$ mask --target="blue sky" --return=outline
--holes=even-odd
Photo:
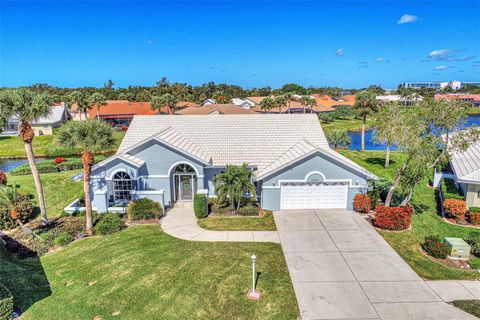
[[[0,1],[0,86],[28,85],[41,82],[64,87],[89,86],[101,86],[110,78],[116,86],[151,85],[165,75],[170,81],[185,82],[196,85],[211,81],[241,85],[246,87],[267,86],[278,87],[285,83],[295,82],[305,86],[326,86],[359,87],[375,84],[393,88],[403,81],[459,80],[480,82],[480,2],[427,1],[377,2],[368,1],[340,2],[178,2],[95,2],[23,2]]]

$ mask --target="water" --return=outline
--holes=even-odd
[[[26,159],[8,159],[4,160],[0,160],[0,171],[7,172],[8,172],[18,167],[27,163],[28,163],[28,160]],[[36,162],[47,160],[44,158],[36,158]]]
[[[371,129],[365,132],[365,148],[368,150],[385,150],[385,145],[381,144],[375,144],[373,141],[373,130]],[[352,142],[351,141],[350,148],[352,150],[361,150],[361,131],[357,132],[349,132],[350,137]],[[480,127],[480,115],[469,115],[465,124],[465,127],[473,126],[474,124]],[[395,150],[395,146],[391,146],[391,150]]]

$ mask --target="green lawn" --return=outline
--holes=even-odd
[[[47,210],[47,214],[51,217],[56,217],[60,215],[65,207],[74,200],[82,196],[83,194],[83,185],[82,181],[72,181],[71,177],[80,171],[66,171],[62,172],[41,174],[42,183],[44,191]],[[9,184],[14,182],[18,185],[20,189],[33,195],[36,197],[37,195],[32,175],[27,175],[23,176],[8,176]]]
[[[130,228],[110,236],[87,238],[76,242],[61,250],[44,256],[40,260],[30,259],[18,261],[1,257],[0,279],[13,293],[16,298],[15,302],[24,312],[22,319],[138,319],[296,319],[298,315],[296,300],[280,245],[268,243],[225,243],[193,242],[176,239],[162,232],[158,225],[144,225]],[[254,252],[258,257],[257,269],[259,273],[258,288],[263,294],[261,301],[247,301],[246,294],[251,284],[251,262],[250,257]],[[7,261],[4,268],[3,259]]]
[[[55,138],[55,130],[54,135],[48,136],[39,136],[34,138],[33,142],[34,152],[36,156],[43,157],[68,156],[82,153],[80,149],[71,150],[61,147],[54,142]],[[20,138],[15,136],[6,136],[4,137],[0,137],[0,158],[17,158],[26,157],[25,152],[24,145]],[[106,153],[112,153],[116,151],[126,132],[121,131],[115,132],[115,137],[117,142],[115,146],[108,150],[103,151]]]
[[[219,216],[211,215],[206,218],[200,219],[198,220],[198,224],[203,228],[211,230],[226,230],[230,231],[235,230],[246,230],[251,231],[255,230],[270,231],[276,231],[276,226],[274,220],[272,211],[265,211],[265,215],[262,217],[251,217],[235,216],[231,217],[227,216]]]
[[[332,122],[328,123],[323,123],[321,124],[323,129],[325,133],[328,133],[329,131],[336,130],[340,129],[350,131],[361,131],[362,121],[361,119],[350,118],[352,119],[338,120],[336,120]],[[367,119],[367,130],[371,123],[371,119]]]
[[[442,238],[447,236],[464,238],[470,233],[475,233],[480,234],[480,230],[457,226],[445,223],[437,214],[437,207],[434,190],[427,186],[428,181],[424,181],[415,191],[412,201],[412,203],[416,210],[416,214],[412,217],[412,230],[400,233],[388,232],[380,232],[389,243],[416,272],[422,277],[428,279],[476,279],[480,278],[480,273],[473,271],[466,271],[449,267],[433,261],[421,254],[419,250],[419,245],[427,235],[438,235]],[[381,151],[368,151],[364,152],[356,151],[344,150],[340,152],[378,176],[392,180],[397,168],[405,158],[400,152],[392,152],[392,159],[394,162],[388,170],[383,167],[385,152]]]
[[[480,107],[471,107],[473,108],[469,108],[467,111],[467,114],[473,115],[477,115],[480,114]]]
[[[480,300],[456,300],[458,301],[453,301],[452,304],[456,307],[465,311],[475,316],[480,318]]]

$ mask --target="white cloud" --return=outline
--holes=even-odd
[[[153,44],[153,40],[149,39],[145,42],[149,45]]]
[[[418,17],[414,15],[404,14],[397,22],[397,24],[402,24],[413,23],[417,21],[418,19]]]
[[[384,57],[378,57],[377,59],[376,57],[376,62],[384,62],[385,58],[384,60]]]
[[[430,52],[428,56],[430,59],[443,60],[447,60],[451,59],[453,54],[453,50],[451,49],[437,49],[439,50],[434,50]]]
[[[344,50],[343,48],[339,48],[336,52],[336,56],[338,57],[342,57],[344,54]]]
[[[438,65],[440,66],[436,66],[435,65],[434,70],[439,71],[446,70],[452,67],[445,65]]]

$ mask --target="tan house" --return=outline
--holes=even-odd
[[[477,142],[469,147],[464,153],[457,152],[452,154],[451,165],[456,181],[463,192],[468,207],[480,207],[480,142]]]

